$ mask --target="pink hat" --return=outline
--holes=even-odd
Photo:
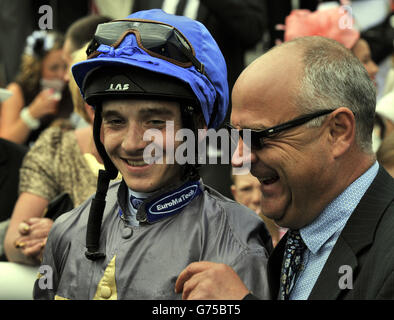
[[[351,16],[344,10],[338,7],[338,8],[325,9],[312,12],[308,10],[293,10],[290,15],[286,17],[285,23],[285,27],[284,41],[288,41],[299,37],[308,36],[321,36],[335,40],[342,44],[349,49],[352,48],[360,37],[360,33],[353,27],[354,22]]]

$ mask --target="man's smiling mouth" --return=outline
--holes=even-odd
[[[122,158],[122,160],[128,164],[130,166],[136,167],[140,167],[150,165],[143,160],[130,160]]]

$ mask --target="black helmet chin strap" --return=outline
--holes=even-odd
[[[191,105],[187,103],[181,103],[181,108],[180,106],[182,121],[182,127],[185,128],[191,129],[194,134],[195,139],[194,144],[195,148],[194,152],[195,155],[194,164],[190,164],[186,163],[183,167],[182,176],[182,180],[196,180],[200,179],[199,170],[201,166],[199,163],[198,152],[198,143],[199,145],[198,132],[199,124],[198,122],[197,111],[196,111],[199,107]]]
[[[84,255],[90,260],[94,261],[105,257],[105,253],[99,252],[99,244],[101,224],[106,202],[105,200],[108,187],[110,180],[107,171],[99,170],[98,180],[96,193],[92,201],[89,214],[86,237],[86,244],[87,250]]]
[[[99,252],[99,248],[100,232],[104,210],[105,209],[106,201],[105,201],[108,188],[111,179],[115,179],[117,177],[118,171],[109,158],[100,139],[100,132],[102,120],[101,113],[101,106],[97,106],[96,109],[93,127],[93,135],[96,147],[104,163],[105,170],[99,170],[96,193],[92,201],[89,214],[86,237],[86,244],[87,250],[84,255],[90,260],[94,261],[105,257],[105,253]]]
[[[93,127],[93,136],[94,140],[97,150],[103,161],[105,169],[108,173],[110,179],[114,179],[116,178],[118,174],[118,170],[114,165],[110,159],[100,139],[101,126],[102,122],[102,118],[101,114],[102,110],[102,106],[100,105],[96,105],[95,108],[95,113]]]

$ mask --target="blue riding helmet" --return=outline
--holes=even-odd
[[[118,66],[140,68],[150,72],[163,74],[177,79],[189,85],[197,100],[207,125],[212,128],[218,128],[225,118],[228,108],[229,97],[226,64],[223,56],[216,42],[203,24],[185,17],[168,14],[160,9],[155,9],[133,13],[124,19],[103,24],[98,26],[95,37],[90,47],[90,57],[85,61],[75,64],[72,68],[72,72],[84,98],[88,98],[84,89],[84,82],[92,72],[103,67],[113,67]],[[114,92],[102,92],[98,95],[104,98],[105,94],[114,94]],[[121,93],[133,96],[133,90]],[[133,19],[132,23],[126,19]],[[146,93],[149,97],[149,89]]]

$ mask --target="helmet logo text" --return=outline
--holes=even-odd
[[[125,83],[127,84],[116,83],[118,84],[111,83],[109,89],[108,87],[107,91],[124,91],[129,89],[129,84]]]

